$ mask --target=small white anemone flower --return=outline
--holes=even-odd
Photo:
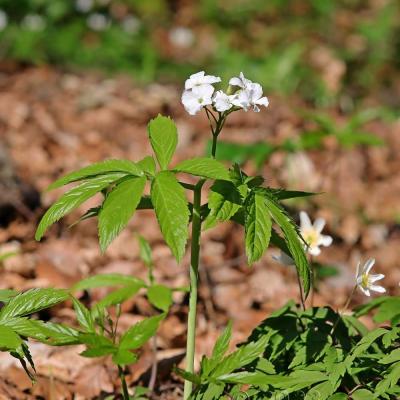
[[[371,269],[375,263],[375,259],[370,258],[366,261],[362,269],[360,268],[361,264],[359,261],[357,268],[357,277],[356,279],[357,285],[360,289],[366,296],[370,296],[370,291],[374,291],[380,293],[385,293],[386,289],[382,286],[374,284],[375,282],[384,278],[384,274],[370,274]]]
[[[262,106],[268,107],[269,101],[267,97],[263,96],[263,91],[261,85],[257,83],[249,83],[245,88],[238,91],[234,96],[232,100],[232,104],[238,107],[243,108],[246,112],[251,106],[255,112],[259,112],[260,110],[259,106],[264,105]]]
[[[193,87],[194,88],[190,90],[186,90],[183,92],[181,100],[186,110],[190,115],[194,115],[201,110],[202,107],[212,104],[212,96],[215,89],[210,85],[202,85]]]
[[[301,234],[308,246],[307,250],[311,255],[318,256],[321,252],[320,246],[327,247],[331,245],[333,240],[331,236],[321,234],[326,222],[323,218],[318,218],[314,221],[313,225],[307,213],[301,210],[300,215],[300,230]]]
[[[233,106],[232,101],[233,96],[228,95],[221,90],[219,90],[214,94],[213,101],[214,106],[217,111],[222,112],[229,110]]]
[[[199,72],[191,75],[185,82],[185,90],[194,89],[192,88],[203,86],[207,86],[213,89],[212,84],[222,81],[220,77],[218,77],[210,75],[205,75],[205,71],[201,71]]]

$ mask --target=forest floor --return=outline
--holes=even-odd
[[[0,265],[0,288],[23,290],[35,287],[69,287],[78,280],[91,274],[116,272],[146,278],[147,271],[139,257],[138,244],[133,232],[138,232],[151,242],[154,256],[156,279],[173,287],[188,285],[188,253],[180,266],[176,263],[162,239],[154,215],[147,211],[138,212],[129,225],[103,255],[99,250],[95,220],[89,220],[67,229],[93,202],[56,224],[41,243],[34,242],[34,232],[41,214],[63,191],[45,192],[46,187],[56,178],[69,171],[106,158],[125,158],[137,160],[150,153],[146,127],[148,121],[159,113],[173,117],[178,127],[180,140],[174,162],[190,157],[204,155],[209,132],[207,119],[203,116],[189,117],[180,103],[181,87],[155,85],[136,87],[130,79],[122,77],[107,79],[99,75],[66,73],[43,67],[22,69],[17,73],[0,73],[0,253],[17,252]],[[296,219],[301,208],[307,210],[313,218],[322,217],[328,221],[324,232],[334,237],[334,243],[317,258],[318,262],[335,267],[339,274],[319,282],[314,305],[327,304],[335,308],[341,307],[353,285],[356,266],[360,259],[376,258],[375,272],[385,274],[384,284],[390,294],[399,294],[400,271],[398,254],[400,245],[400,122],[374,119],[363,128],[383,138],[385,146],[343,149],[333,137],[327,137],[320,149],[295,153],[275,152],[260,170],[268,185],[322,193],[310,199],[288,204]],[[294,269],[277,264],[271,257],[278,250],[271,248],[261,260],[251,267],[247,266],[244,254],[242,228],[228,222],[203,234],[201,258],[201,279],[197,345],[197,356],[209,352],[219,333],[230,318],[233,322],[234,342],[242,341],[258,323],[290,299],[298,300],[298,287]],[[0,352],[0,399],[80,399],[103,398],[119,389],[117,375],[109,360],[82,358],[80,347],[53,348],[32,342],[30,346],[37,369],[37,382],[33,387],[16,360]],[[269,108],[259,113],[235,113],[228,122],[221,139],[239,143],[280,142],[313,128],[313,122],[299,116],[296,110],[308,107],[297,99],[288,100],[271,96]],[[187,299],[184,293],[175,293],[175,304],[158,335],[159,378],[156,390],[161,399],[180,399],[181,381],[171,374],[171,367],[183,361],[186,331]],[[124,304],[119,328],[124,329],[153,311],[141,295]],[[138,364],[130,366],[127,378],[129,385],[146,384],[152,361],[152,351],[146,347]],[[71,304],[65,302],[42,317],[75,325]],[[346,119],[333,109],[330,114],[340,126]],[[248,174],[256,173],[256,166],[250,160],[243,167]],[[87,301],[96,301],[105,293],[97,289]],[[368,300],[357,292],[352,305]]]

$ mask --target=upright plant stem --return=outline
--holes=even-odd
[[[214,159],[216,154],[217,138],[218,136],[214,134],[213,133],[212,149],[212,156]]]
[[[190,277],[190,293],[189,302],[188,325],[186,353],[186,371],[190,373],[194,372],[195,345],[196,323],[197,301],[198,290],[199,270],[200,241],[201,231],[201,190],[205,180],[200,180],[195,186],[193,190],[194,194],[193,205],[192,228],[191,254]],[[215,158],[217,145],[218,136],[222,129],[225,119],[220,113],[218,120],[206,109],[207,115],[209,119],[213,138],[212,149],[212,157]],[[192,382],[185,380],[184,389],[184,400],[187,400],[191,394],[193,386]],[[213,129],[209,113],[212,115],[216,124]]]
[[[190,295],[189,302],[188,325],[186,359],[186,371],[190,373],[194,372],[195,340],[197,302],[199,258],[200,250],[201,218],[200,214],[201,198],[201,189],[204,182],[202,179],[196,186],[194,192],[193,208],[192,227],[191,256],[190,275]],[[192,391],[192,382],[186,380],[184,386],[184,400],[188,399]]]
[[[121,380],[123,395],[123,399],[125,400],[129,400],[130,396],[129,395],[128,389],[125,378],[124,372],[122,367],[120,366],[118,366],[118,370],[120,379]]]

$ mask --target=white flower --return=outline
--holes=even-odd
[[[293,259],[283,251],[280,251],[279,255],[273,255],[272,258],[276,261],[284,265],[288,266],[295,265],[295,263]]]
[[[45,28],[46,24],[45,20],[44,19],[41,15],[35,14],[28,14],[23,18],[22,22],[22,26],[27,29],[33,31],[41,31]]]
[[[87,24],[89,28],[95,31],[103,31],[107,29],[109,27],[110,23],[109,19],[104,15],[99,13],[93,13],[88,16],[87,20]]]
[[[220,112],[223,112],[228,110],[233,106],[232,102],[233,96],[230,96],[225,93],[221,90],[218,90],[214,95],[213,101],[215,109]]]
[[[178,47],[184,48],[188,48],[192,46],[195,40],[194,32],[190,29],[185,27],[174,27],[169,33],[169,39],[171,43]]]
[[[264,105],[262,106],[268,107],[269,103],[268,98],[263,95],[263,91],[261,85],[257,83],[249,83],[245,88],[238,91],[232,100],[232,104],[238,107],[243,108],[246,112],[251,106],[256,113],[260,111],[259,105]]]
[[[357,284],[360,289],[366,296],[370,296],[370,291],[374,291],[380,293],[384,293],[387,291],[384,287],[374,284],[375,282],[384,278],[384,274],[378,274],[374,275],[370,274],[370,272],[375,262],[375,259],[368,259],[360,271],[360,262],[358,263],[357,270]]]
[[[76,0],[75,6],[77,11],[84,13],[89,11],[92,9],[93,5],[93,0]]]
[[[186,80],[185,85],[185,89],[187,90],[192,89],[196,87],[203,86],[207,86],[213,89],[212,84],[215,83],[222,81],[220,77],[218,77],[210,75],[205,75],[205,71],[201,71],[197,73],[192,75]]]
[[[229,84],[229,85],[236,86],[241,87],[239,88],[245,89],[249,87],[253,82],[250,80],[245,78],[243,73],[241,72],[240,71],[239,77],[234,77],[230,79]]]
[[[215,89],[210,85],[206,84],[206,85],[195,86],[190,90],[186,90],[183,92],[181,100],[186,110],[190,115],[194,115],[201,110],[202,107],[208,105],[212,104],[212,96]]]
[[[6,27],[8,23],[8,17],[6,13],[2,10],[0,8],[0,31],[4,30]]]
[[[301,234],[308,246],[307,251],[312,255],[318,255],[321,253],[320,246],[329,247],[332,243],[332,237],[327,235],[322,235],[321,233],[325,225],[325,220],[321,218],[315,220],[314,224],[312,224],[309,217],[307,213],[301,210],[300,215],[300,230]]]
[[[121,23],[122,28],[125,32],[130,34],[134,34],[138,32],[141,26],[141,21],[136,17],[132,15],[125,17]]]

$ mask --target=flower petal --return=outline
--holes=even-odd
[[[361,277],[362,272],[360,271],[361,261],[359,261],[357,265],[356,273],[357,283],[360,284],[362,279],[362,275]],[[360,279],[360,283],[359,281]]]
[[[264,96],[265,97],[262,97],[255,101],[256,104],[266,106],[264,107],[268,107],[269,103],[269,102],[268,98]]]
[[[324,228],[326,223],[325,219],[321,218],[317,218],[314,222],[313,226],[315,230],[319,233],[321,233],[323,229]]]
[[[383,274],[377,274],[373,275],[370,275],[369,278],[370,282],[373,283],[384,278],[386,276]]]
[[[378,285],[370,285],[369,288],[370,290],[380,293],[385,293],[386,291],[387,290],[383,287]]]
[[[198,101],[198,96],[190,90],[188,90],[183,92],[181,100],[183,104],[185,109],[190,115],[194,115],[198,112],[199,112],[202,107],[202,106]]]
[[[310,219],[308,215],[305,211],[301,211],[300,214],[300,228],[301,230],[308,229],[312,227]]]
[[[320,237],[318,243],[318,244],[323,246],[328,247],[332,244],[333,240],[333,238],[331,236],[327,235],[320,235]]]
[[[363,293],[367,296],[369,297],[370,296],[370,292],[368,288],[364,288],[364,287],[360,285],[361,286],[358,286]]]
[[[363,269],[364,273],[369,274],[370,271],[375,263],[375,259],[371,258],[369,259],[368,259],[364,265]]]
[[[313,255],[314,256],[318,256],[321,252],[320,248],[317,246],[311,246],[313,247],[308,247],[308,250],[309,254]]]

